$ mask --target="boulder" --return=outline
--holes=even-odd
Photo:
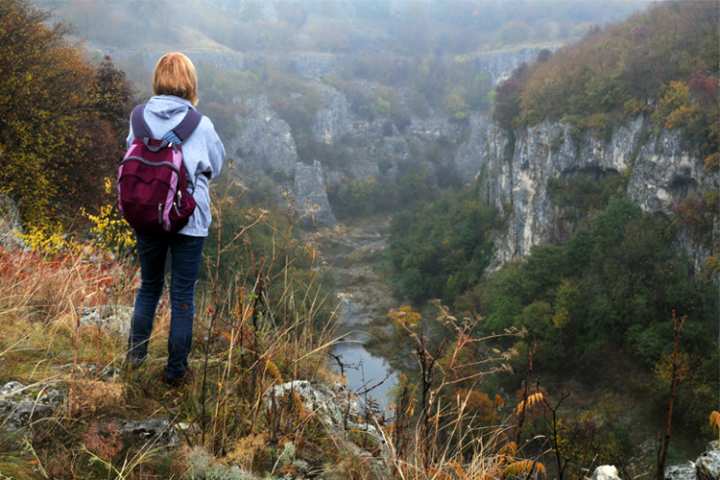
[[[709,444],[705,452],[698,457],[695,462],[696,475],[698,480],[720,480],[720,440],[715,440]]]
[[[93,307],[83,307],[80,312],[79,322],[81,326],[94,326],[104,331],[117,334],[125,337],[129,334],[133,311],[133,307],[124,305],[111,305],[101,305]]]
[[[65,396],[63,392],[58,389],[43,385],[26,385],[16,381],[11,381],[0,387],[0,427],[12,431],[19,430],[28,426],[34,421],[43,418],[50,417],[64,402]]]
[[[180,442],[177,429],[170,421],[165,418],[158,417],[134,421],[123,421],[119,429],[125,444],[144,444],[151,443],[155,446],[163,446],[169,448],[173,448],[179,446]]]
[[[364,412],[358,399],[345,385],[338,383],[331,386],[318,383],[314,383],[304,380],[296,380],[272,387],[264,393],[263,399],[268,410],[276,409],[280,402],[294,394],[298,395],[302,403],[304,409],[315,414],[324,425],[334,432],[340,432],[346,430],[357,430],[366,432],[376,439],[379,443],[383,443],[382,436],[374,425],[367,423]]]
[[[0,247],[8,250],[25,249],[25,244],[20,236],[23,232],[18,209],[13,200],[7,196],[0,194]]]
[[[615,466],[607,465],[603,465],[598,467],[597,467],[592,476],[590,480],[620,480],[619,474],[617,469]]]

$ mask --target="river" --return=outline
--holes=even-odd
[[[388,310],[399,305],[400,301],[394,298],[389,283],[382,273],[382,259],[388,240],[389,218],[356,221],[351,225],[339,225],[334,228],[322,228],[306,234],[304,239],[318,250],[321,268],[332,276],[337,297],[337,334],[345,336],[333,349],[332,368],[345,374],[349,388],[361,394],[370,387],[378,385],[366,394],[388,415],[392,415],[392,391],[398,380],[397,373],[386,359],[393,357],[395,366],[399,360],[394,356],[400,346],[387,344],[387,335],[380,339],[376,332],[388,329],[387,314]],[[555,391],[568,390],[574,392],[563,413],[576,416],[602,398],[612,406],[616,402],[624,404],[621,424],[627,429],[634,451],[628,454],[634,456],[634,461],[652,466],[654,460],[655,434],[661,426],[658,422],[664,412],[645,408],[655,400],[645,391],[634,391],[627,379],[614,379],[599,387],[591,382],[587,385],[562,377],[553,382],[548,378],[545,384]],[[706,440],[676,429],[669,462],[679,463],[698,454],[702,449]],[[637,375],[647,379],[647,373]],[[336,360],[342,363],[341,368]]]
[[[384,218],[361,221],[348,226],[340,224],[333,228],[322,228],[307,234],[305,240],[313,245],[319,252],[321,268],[332,276],[337,297],[338,335],[343,335],[343,339],[333,348],[333,368],[345,374],[349,388],[375,403],[386,413],[390,413],[391,393],[397,382],[397,374],[385,359],[370,352],[366,345],[373,337],[371,325],[383,324],[389,309],[397,305],[392,296],[392,289],[375,267],[380,261],[387,243],[389,220]]]

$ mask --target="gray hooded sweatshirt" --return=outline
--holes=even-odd
[[[194,185],[193,196],[196,202],[196,208],[188,223],[179,233],[190,236],[201,237],[206,237],[212,220],[211,215],[209,189],[209,181],[213,179],[219,175],[223,164],[225,153],[224,147],[216,132],[213,124],[208,117],[204,116],[194,132],[182,145],[183,159],[189,175],[189,180]],[[160,139],[169,131],[179,124],[189,108],[194,108],[189,101],[179,97],[167,95],[157,95],[150,98],[144,109],[144,118],[154,138]],[[133,141],[134,137],[131,124],[127,142],[128,148]]]

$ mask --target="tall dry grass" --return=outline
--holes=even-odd
[[[0,250],[0,321],[0,382],[19,380],[38,398],[51,387],[63,392],[65,401],[50,417],[33,418],[24,434],[10,432],[0,426],[0,473],[11,478],[70,479],[116,479],[185,478],[191,475],[191,452],[201,449],[222,463],[238,465],[247,471],[281,474],[277,461],[290,442],[317,474],[329,470],[352,479],[396,478],[408,480],[539,478],[543,465],[521,459],[507,434],[507,418],[483,427],[471,405],[471,394],[449,395],[460,377],[472,365],[446,363],[471,343],[454,344],[438,362],[439,372],[428,392],[432,401],[419,408],[419,394],[410,383],[398,398],[396,421],[386,424],[368,414],[368,420],[375,423],[385,442],[371,443],[363,433],[347,431],[341,439],[291,395],[269,409],[262,396],[274,385],[297,379],[327,382],[343,381],[328,368],[328,353],[335,341],[333,305],[315,268],[298,275],[292,255],[299,249],[286,248],[293,232],[271,229],[271,245],[266,255],[254,255],[246,233],[270,220],[263,212],[232,228],[231,242],[244,242],[246,255],[231,276],[219,274],[233,247],[219,239],[199,288],[194,346],[190,359],[194,380],[176,391],[158,382],[164,366],[169,315],[167,300],[162,300],[150,346],[149,361],[138,370],[124,370],[127,338],[91,324],[80,324],[83,308],[105,305],[132,305],[138,278],[135,262],[117,260],[87,245],[54,257]],[[161,437],[129,442],[118,433],[122,422],[162,417],[178,432],[181,448],[167,449]],[[218,211],[216,229],[229,228]],[[110,366],[122,372],[118,377],[104,375]]]
[[[184,469],[182,453],[164,451],[155,439],[143,444],[119,447],[108,426],[126,420],[161,416],[180,426],[183,444],[202,447],[221,458],[231,453],[244,458],[247,469],[261,468],[273,458],[275,448],[290,437],[302,443],[303,429],[297,429],[289,415],[283,426],[267,420],[261,395],[272,385],[296,378],[330,381],[332,374],[325,367],[326,350],[332,345],[332,321],[320,284],[313,278],[299,282],[289,267],[292,259],[270,256],[229,279],[214,276],[213,264],[199,286],[194,348],[189,362],[195,374],[193,382],[177,391],[160,386],[158,380],[164,364],[169,315],[166,299],[161,302],[151,342],[150,359],[139,371],[124,371],[127,337],[80,321],[85,308],[106,305],[132,305],[138,270],[132,261],[122,262],[87,245],[50,257],[28,252],[0,250],[0,324],[4,327],[0,340],[0,382],[19,380],[39,398],[47,388],[60,388],[66,401],[51,418],[34,418],[26,435],[20,436],[0,427],[0,473],[15,472],[18,478],[145,478],[157,469],[159,478],[181,477]],[[256,456],[243,451],[250,438],[267,438]],[[101,374],[110,367],[124,372],[120,378],[107,378]]]

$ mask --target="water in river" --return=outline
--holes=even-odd
[[[338,298],[338,330],[345,337],[333,349],[335,369],[345,374],[350,388],[365,398],[371,399],[388,414],[391,400],[391,391],[397,382],[397,375],[385,359],[372,354],[365,345],[371,339],[370,324],[382,322],[394,302],[389,286],[372,266],[382,254],[386,244],[387,220],[376,222],[368,222],[361,225],[339,226],[333,229],[322,229],[307,237],[319,250],[324,268],[333,276]]]

